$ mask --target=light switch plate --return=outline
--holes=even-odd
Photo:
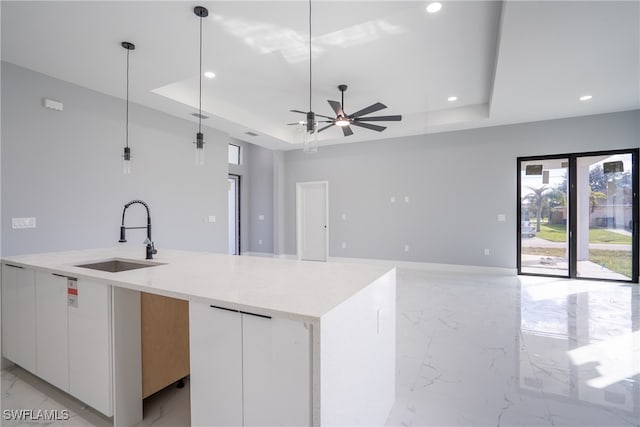
[[[263,221],[264,219],[264,215],[259,215],[258,218],[258,220]]]
[[[208,222],[211,223],[215,223],[216,221],[216,216],[214,215],[209,215],[208,218]]]
[[[498,214],[497,218],[498,222],[505,222],[506,218],[506,215],[504,214]]]
[[[17,229],[36,228],[36,218],[34,217],[24,217],[20,218],[12,218],[12,227],[13,229]]]

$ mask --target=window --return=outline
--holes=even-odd
[[[240,163],[240,146],[229,144],[228,147],[228,163],[230,164],[239,165]]]

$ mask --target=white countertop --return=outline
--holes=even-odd
[[[144,260],[144,246],[134,248],[125,246],[113,248],[71,251],[3,257],[3,262],[78,278],[97,281],[135,290],[206,303],[261,314],[309,320],[316,320],[329,311],[389,271],[388,267],[354,264],[285,260],[270,258],[218,254],[160,249],[153,261],[166,264],[152,267],[113,273],[75,267],[79,264],[116,258],[138,260]]]

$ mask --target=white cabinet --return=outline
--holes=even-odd
[[[69,393],[107,416],[113,416],[112,389],[112,353],[111,286],[86,280],[76,280],[42,271],[38,272],[9,264],[2,264],[2,348],[3,356],[55,386]],[[68,303],[68,283],[77,285],[77,296],[74,304]]]
[[[311,425],[311,334],[304,322],[262,316],[214,307],[205,304],[190,302],[191,408],[192,426],[287,425]]]
[[[38,271],[35,280],[36,285],[35,292],[36,310],[37,354],[37,375],[53,385],[65,391],[69,392],[68,333],[67,284],[68,280],[66,277],[55,275],[51,273]]]
[[[32,373],[36,373],[36,322],[35,299],[35,276],[33,271],[25,268],[8,264],[2,264],[2,346],[3,356]]]
[[[189,302],[190,317],[189,322],[190,327],[191,411],[191,426],[237,426],[242,424],[242,340],[241,317],[235,312],[211,308],[209,305]]]
[[[86,280],[77,280],[77,306],[68,305],[69,373],[69,393],[76,397],[107,416],[113,416],[112,393],[112,355],[111,322],[111,286]]]
[[[277,318],[265,318],[253,315],[242,314],[243,350],[243,385],[244,407],[244,424],[248,426],[267,425],[281,425],[298,426],[311,425],[311,360],[310,331],[304,322]]]

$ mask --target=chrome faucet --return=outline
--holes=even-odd
[[[125,234],[127,229],[141,229],[145,228],[144,226],[138,227],[124,227],[125,218],[125,214],[128,207],[134,204],[140,204],[144,206],[146,210],[147,214],[147,223],[146,227],[147,231],[147,237],[144,243],[146,244],[146,259],[153,259],[153,255],[158,253],[156,249],[155,249],[153,241],[151,239],[151,224],[150,211],[148,205],[144,201],[140,200],[133,200],[124,205],[122,216],[122,224],[120,228],[120,237],[119,242],[122,243],[127,242]]]

